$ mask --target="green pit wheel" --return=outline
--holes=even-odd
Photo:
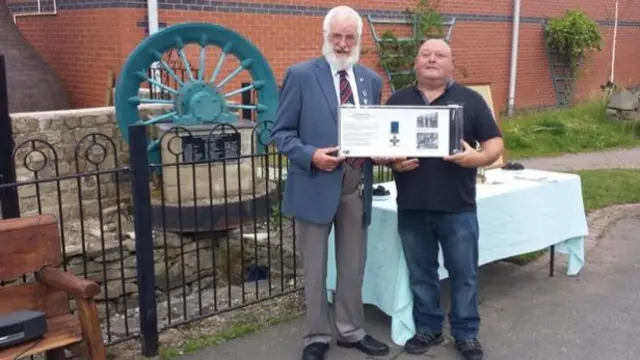
[[[180,126],[220,123],[232,124],[239,119],[238,110],[245,109],[254,111],[256,123],[274,122],[279,95],[276,80],[269,63],[254,44],[236,32],[218,25],[202,23],[184,23],[168,27],[144,39],[131,53],[123,67],[118,79],[115,96],[115,107],[121,133],[125,140],[129,142],[128,126],[139,122],[151,126],[161,123],[169,123]],[[140,119],[139,104],[157,104],[170,108],[162,114],[146,119]],[[160,99],[146,98],[140,96],[141,87],[145,82],[170,94],[170,99]],[[251,81],[250,85],[224,92],[222,88],[245,69],[250,75]],[[192,70],[185,54],[185,46],[196,43],[199,47],[199,67],[196,75]],[[172,51],[176,51],[184,67],[185,79],[179,76],[162,56]],[[228,102],[228,98],[248,91],[255,91],[257,95],[257,103],[248,105]],[[177,85],[171,86],[149,74],[154,63],[158,63]],[[206,50],[210,47],[216,47],[222,50],[214,68],[207,71],[204,67],[207,61]],[[223,77],[221,71],[229,55],[235,57],[239,63],[238,67]],[[151,141],[148,149],[150,162],[159,163],[158,140]],[[256,144],[266,144],[265,131],[255,131],[261,134]]]

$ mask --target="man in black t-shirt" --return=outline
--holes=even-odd
[[[500,156],[503,150],[503,140],[490,109],[480,94],[452,80],[453,64],[451,49],[445,41],[435,39],[426,41],[420,48],[416,58],[415,67],[417,80],[415,84],[393,93],[385,105],[443,105],[458,104],[463,106],[464,121],[463,142],[464,151],[444,158],[425,158],[403,159],[392,164],[397,189],[398,227],[407,263],[414,304],[413,311],[417,334],[405,344],[406,353],[423,354],[431,346],[443,342],[442,329],[444,314],[440,306],[438,244],[442,246],[444,262],[451,284],[451,299],[452,307],[449,317],[452,335],[456,341],[456,347],[466,360],[483,360],[483,350],[477,339],[480,322],[478,311],[477,280],[479,228],[476,210],[476,169],[493,164]],[[474,149],[477,141],[481,146],[481,152]]]

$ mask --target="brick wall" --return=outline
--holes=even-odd
[[[146,4],[140,0],[127,1],[127,8],[117,1],[58,0],[59,14],[54,16],[19,18],[19,27],[45,59],[56,69],[70,93],[73,107],[104,106],[107,70],[118,73],[128,55],[146,35]],[[246,0],[242,2],[193,0],[188,2],[177,0],[160,0],[160,23],[169,25],[187,21],[201,21],[218,24],[234,30],[252,41],[268,59],[279,83],[286,67],[295,62],[318,56],[321,44],[321,21],[328,8],[341,3],[331,1],[301,0],[294,5],[290,0]],[[576,91],[578,99],[584,99],[600,91],[599,86],[607,81],[610,69],[613,28],[613,0],[568,0],[563,2],[547,0],[522,0],[522,11],[515,105],[517,109],[554,105],[555,101],[547,56],[543,46],[541,22],[545,16],[561,15],[567,7],[579,7],[600,23],[605,40],[603,51],[594,55],[583,64]],[[452,32],[452,41],[457,65],[465,69],[468,77],[456,74],[459,81],[466,83],[492,83],[495,107],[502,112],[507,104],[511,43],[512,0],[450,0],[440,2],[440,11],[446,16],[455,16],[456,22]],[[616,55],[616,82],[621,85],[640,83],[637,61],[640,55],[640,8],[631,1],[621,4]],[[407,7],[415,6],[413,1],[381,0],[359,0],[355,7],[364,15],[369,13],[396,16]],[[371,31],[365,23],[364,46],[367,51],[362,61],[385,75],[378,66]],[[13,12],[24,11],[34,4],[16,3],[12,5]],[[210,74],[215,63],[211,58],[207,63]],[[196,52],[189,52],[189,57],[197,64]]]

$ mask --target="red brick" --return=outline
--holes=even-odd
[[[107,71],[119,72],[128,55],[145,36],[144,29],[136,27],[136,23],[143,20],[147,10],[139,9],[64,10],[54,17],[20,18],[19,27],[48,63],[55,68],[69,92],[74,107],[103,106]],[[319,55],[322,41],[321,34],[322,17],[294,16],[239,13],[221,13],[160,10],[160,21],[170,24],[198,21],[218,24],[234,30],[254,43],[267,58],[279,83],[286,68],[292,64]],[[458,20],[452,32],[452,43],[457,66],[466,70],[468,77],[464,78],[461,71],[456,72],[457,80],[466,83],[492,83],[495,106],[500,112],[506,109],[508,93],[512,23],[505,21],[487,22]],[[522,22],[521,27],[515,104],[518,109],[554,105],[555,101],[547,56],[543,46],[541,24]],[[585,99],[600,92],[599,86],[607,81],[610,70],[613,28],[602,26],[605,42],[603,50],[587,59],[581,69],[576,91],[576,100]],[[640,57],[640,27],[620,27],[618,31],[615,81],[620,85],[640,84],[637,61]],[[562,1],[523,2],[521,16],[526,17],[560,16],[568,7],[581,7],[592,19],[603,20],[612,19],[614,0]],[[512,0],[453,0],[441,3],[440,10],[445,13],[476,14],[510,16],[512,11]],[[358,2],[357,8],[400,11],[412,6],[414,2],[371,0]],[[366,53],[362,58],[362,63],[374,67],[386,80],[386,75],[378,65],[370,28],[365,24],[363,40]],[[620,10],[621,20],[636,21],[640,18],[640,8],[627,2]],[[331,7],[337,4],[329,1],[304,0],[295,2],[297,6]],[[209,77],[215,62],[215,54],[210,54],[207,64]],[[271,3],[293,5],[292,0],[270,0]],[[197,65],[197,53],[189,51],[189,59]],[[233,81],[226,89],[239,86],[238,81]],[[225,73],[234,67],[231,63],[225,65]],[[238,80],[248,80],[246,74]],[[385,96],[390,92],[387,85]],[[258,0],[248,2],[264,3]]]

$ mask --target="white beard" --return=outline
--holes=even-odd
[[[353,47],[351,53],[348,57],[338,57],[333,50],[331,44],[325,41],[322,48],[322,52],[326,59],[332,67],[339,71],[347,69],[351,67],[359,61],[360,53],[360,45]]]

